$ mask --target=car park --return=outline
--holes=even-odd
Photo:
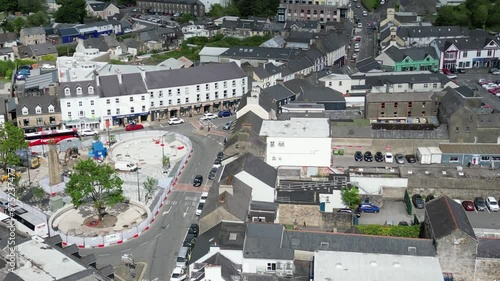
[[[128,124],[127,126],[126,124],[125,130],[127,131],[131,131],[144,129],[143,125],[141,124]]]
[[[480,211],[484,211],[486,210],[486,206],[485,201],[484,199],[480,197],[476,197],[474,200],[474,204],[476,208],[476,210]]]
[[[199,202],[205,203],[208,197],[208,192],[203,192],[200,198],[200,201]]]
[[[232,116],[232,113],[230,111],[226,110],[221,110],[223,111],[219,111],[218,116],[219,117],[228,117]]]
[[[461,203],[463,207],[466,211],[475,211],[475,209],[474,202],[469,200],[465,200]]]
[[[352,209],[348,208],[342,208],[338,210],[338,213],[344,213],[356,215],[359,219],[360,215],[361,217],[360,213]]]
[[[218,116],[213,113],[205,113],[203,117],[202,116],[201,120],[211,120],[217,118]]]
[[[425,205],[424,201],[421,195],[420,194],[416,194],[412,196],[412,202],[415,207],[415,208],[420,209],[424,209]]]
[[[396,162],[399,164],[404,164],[405,162],[405,157],[401,154],[397,153],[399,154],[396,154],[394,158],[395,158]]]
[[[223,125],[223,130],[230,130],[233,122],[231,121],[228,122]]]
[[[198,187],[202,185],[203,181],[203,176],[201,175],[196,175],[193,180],[193,186]]]
[[[407,162],[410,163],[416,163],[416,159],[415,155],[409,154],[411,155],[406,155],[405,157]]]
[[[363,160],[363,155],[361,151],[356,151],[354,157],[355,161],[357,161],[358,162]]]
[[[217,173],[218,169],[218,167],[213,166],[208,175],[208,179],[211,180],[213,180],[215,177]]]
[[[198,206],[195,213],[197,215],[195,216],[200,216],[201,214],[205,203],[201,203],[201,201],[198,205]]]
[[[383,156],[382,152],[376,152],[374,158],[376,162],[383,162],[384,160],[384,154]]]
[[[83,129],[85,130],[81,130],[79,133],[80,136],[94,136],[98,135],[98,132],[93,129]]]
[[[171,118],[168,120],[168,124],[171,125],[181,124],[184,123],[184,120],[180,118],[174,117],[175,118]]]
[[[394,158],[392,153],[388,152],[385,155],[385,163],[392,163],[394,162]]]
[[[364,158],[364,160],[368,162],[372,162],[373,161],[373,157],[371,152],[370,151],[366,151],[363,158]]]
[[[498,212],[500,208],[499,207],[497,200],[493,197],[488,197],[486,200],[486,204],[488,208],[491,212]]]
[[[369,213],[377,213],[381,210],[380,209],[379,207],[369,203],[363,203],[358,206],[358,211],[362,213],[364,212]]]

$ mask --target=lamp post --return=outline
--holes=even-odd
[[[138,168],[136,173],[137,175],[137,189],[138,199],[139,203],[141,200],[140,197],[141,199],[140,194],[140,190],[139,175],[139,171],[140,169]]]
[[[162,165],[164,169],[165,164],[164,163],[165,158],[164,147],[165,146],[164,141],[164,135],[162,135],[161,140],[162,156]]]

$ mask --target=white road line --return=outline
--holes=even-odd
[[[98,257],[110,256],[110,254],[100,254],[102,255],[98,255]]]
[[[159,233],[154,237],[157,238],[163,233]],[[147,243],[147,242],[146,241],[146,243]],[[141,245],[142,245],[142,244],[141,243]]]
[[[187,213],[189,209],[189,207],[186,207],[186,211],[185,212]]]
[[[162,216],[169,213],[171,211],[172,207],[171,205],[168,210],[164,212],[163,212]]]
[[[131,251],[131,249],[125,249],[127,250],[122,250],[121,253],[123,253]]]
[[[148,241],[141,243],[140,246],[142,246],[146,245],[149,241]]]

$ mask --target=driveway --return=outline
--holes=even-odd
[[[375,224],[384,225],[388,221],[392,221],[393,224],[397,225],[401,221],[405,221],[411,223],[413,219],[413,216],[408,215],[406,209],[405,205],[403,201],[384,201],[383,205],[378,214],[363,213],[359,219],[359,225]]]

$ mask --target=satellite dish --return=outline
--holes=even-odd
[[[67,196],[63,198],[63,202],[67,204],[72,202],[72,198],[68,196]]]

